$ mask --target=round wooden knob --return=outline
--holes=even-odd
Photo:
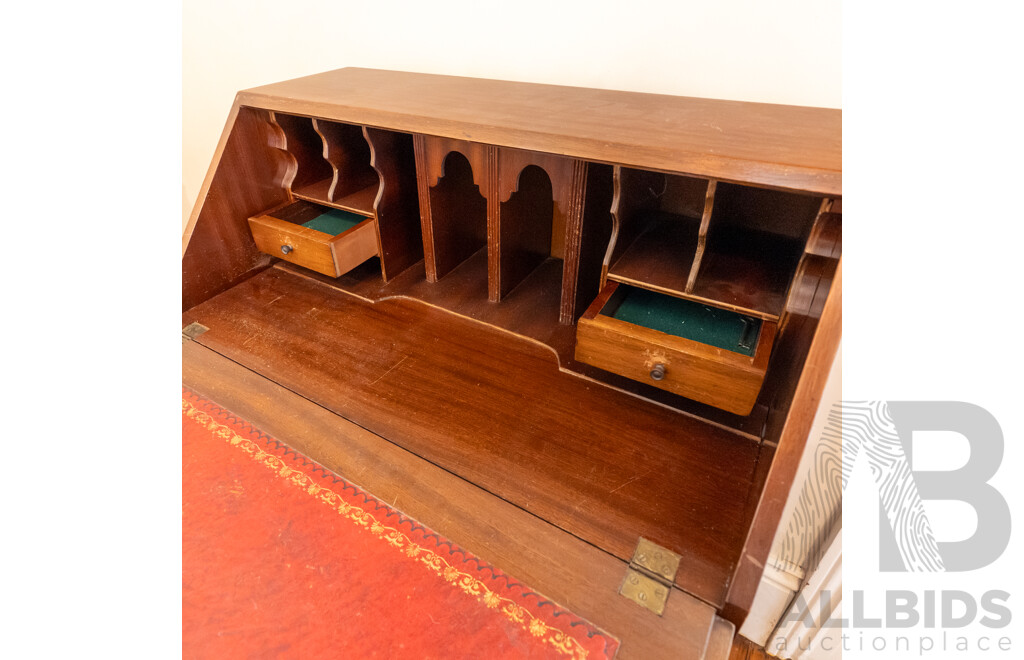
[[[293,251],[293,247],[289,245],[282,245],[281,248],[281,252],[286,255],[292,252]]]
[[[663,380],[666,374],[666,369],[665,365],[659,363],[654,365],[654,367],[651,371],[650,376],[654,381],[659,381]]]

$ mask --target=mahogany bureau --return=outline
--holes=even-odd
[[[620,635],[602,613],[628,606],[634,632],[657,618],[614,593],[641,537],[679,556],[664,617],[686,619],[704,657],[713,657],[714,631],[741,624],[749,610],[841,335],[841,111],[360,69],[343,69],[239,92],[185,234],[182,260],[186,385],[214,361],[237,382],[205,380],[208,390],[230,399],[321,462],[342,467],[359,442],[370,443],[353,479],[382,498],[390,487],[415,502],[395,506],[423,520],[427,491],[476,489],[509,517],[506,525],[463,511],[464,528],[438,529],[478,554],[504,557],[502,568],[525,579],[545,557],[567,557],[537,588]],[[538,527],[528,550],[513,552],[517,521]],[[576,597],[573,585],[597,579],[601,606]],[[419,461],[420,492],[400,469],[406,459]],[[351,430],[337,436],[314,424],[324,415]],[[605,570],[577,564],[576,552],[590,557]],[[625,642],[625,655],[654,641]]]

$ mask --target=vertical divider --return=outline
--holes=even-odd
[[[435,282],[483,249],[485,262],[487,257],[491,182],[490,145],[462,140],[432,136],[417,136],[415,143],[417,177],[424,242],[425,266],[428,281]],[[488,283],[482,281],[486,292]],[[486,270],[482,279],[488,279]]]
[[[828,291],[836,271],[841,253],[841,214],[833,211],[837,206],[834,199],[824,198],[809,234],[786,296],[786,300],[778,321],[776,340],[765,383],[759,396],[759,401],[772,409],[781,384],[791,376],[786,375],[792,368],[796,358],[809,342],[813,327],[822,310],[815,307],[824,304],[825,298],[822,294]],[[819,237],[823,236],[823,228],[838,222],[839,237],[831,236],[827,253],[820,249]]]
[[[565,219],[571,204],[572,167],[575,160],[565,157],[511,148],[497,147],[496,185],[493,190],[497,215],[494,234],[498,241],[490,243],[491,269],[492,273],[490,299],[497,303],[514,289],[549,257],[564,261],[565,243]]]
[[[416,161],[412,135],[363,126],[362,134],[370,149],[370,163],[379,176],[378,190],[373,205],[383,281],[388,280],[423,258],[423,242],[420,235],[420,219],[418,208]]]
[[[832,258],[838,258],[841,248],[841,206],[837,205],[834,200],[825,199],[809,234],[806,245],[806,252]],[[832,210],[836,208],[840,211]]]
[[[294,193],[319,182],[327,183],[332,174],[332,166],[323,158],[323,139],[315,128],[314,122],[311,118],[273,112],[272,121],[281,131],[284,137],[284,148],[295,161],[295,171],[292,175],[289,185],[289,192]]]
[[[330,186],[327,192],[327,200],[333,201],[335,191],[337,187],[339,179],[339,169],[333,158],[332,150],[327,137],[322,129],[321,124],[316,118],[312,118],[312,124],[314,129],[321,139],[322,143],[322,153],[323,157],[330,165],[332,169],[332,178]]]
[[[583,197],[583,215],[581,225],[578,274],[576,283],[574,320],[579,318],[597,296],[603,287],[602,279],[605,275],[603,261],[611,236],[612,226],[613,166],[588,162]]]
[[[699,229],[696,251],[686,285],[685,292],[692,293],[697,279],[706,244],[706,239],[709,226],[713,213],[714,199],[717,183],[713,178],[708,181],[703,212]]]
[[[578,285],[581,251],[582,226],[584,206],[584,196],[587,178],[587,162],[573,159],[569,205],[566,213],[565,232],[565,245],[560,315],[559,322],[564,325],[570,325],[575,322],[576,312],[576,294]]]
[[[421,227],[423,241],[424,263],[426,278],[428,282],[437,282],[436,256],[431,218],[431,211],[429,190],[430,186],[430,177],[427,166],[425,136],[416,133],[413,137]]]
[[[810,231],[794,275],[786,295],[786,301],[779,322],[779,336],[784,336],[791,317],[795,314],[807,316],[811,314],[810,305],[821,278],[818,272],[827,272],[829,267],[841,257],[841,214],[830,211],[835,207],[834,199],[824,198]]]
[[[562,265],[559,299],[559,318],[561,323],[571,323],[576,304],[577,281],[579,273],[584,191],[587,167],[585,162],[570,157],[512,148],[491,146],[489,152],[488,212],[489,301],[499,302],[549,258],[559,259]]]
[[[606,285],[608,272],[615,252],[621,225],[622,191],[622,165],[613,165],[613,193],[610,211],[612,216],[612,229],[601,269],[600,288],[603,289]]]
[[[331,165],[333,177],[330,187],[326,192],[327,200],[332,203],[340,201],[348,195],[370,187],[377,183],[379,176],[370,163],[371,157],[368,142],[361,127],[356,125],[314,119],[313,124],[323,141],[323,158]]]
[[[288,150],[288,142],[286,133],[278,122],[275,111],[268,111],[267,122],[270,128],[268,142],[269,146],[280,151],[285,164],[284,169],[280,174],[282,187],[286,190],[289,201],[295,201],[292,192],[292,187],[298,168],[297,160]]]
[[[501,239],[500,200],[498,191],[499,185],[499,168],[500,152],[497,146],[488,145],[486,149],[486,163],[487,171],[485,196],[487,200],[487,245],[488,279],[488,299],[492,302],[499,302],[502,296],[501,269],[501,259],[502,243]]]
[[[606,285],[608,272],[618,259],[632,243],[643,229],[643,225],[633,221],[638,211],[656,209],[659,203],[660,194],[654,191],[665,186],[665,174],[628,168],[616,164],[613,169],[613,193],[611,210],[612,220],[612,230],[602,266],[601,287]]]

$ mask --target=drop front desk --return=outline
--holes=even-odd
[[[735,102],[360,69],[344,69],[239,92],[183,240],[184,382],[331,467],[476,553],[623,639],[623,656],[668,653],[713,658],[749,611],[841,333],[841,111]],[[680,555],[665,613],[660,618],[617,595],[623,573],[641,536]]]

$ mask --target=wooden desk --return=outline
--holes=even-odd
[[[346,451],[329,439],[303,440],[305,421],[272,419],[246,401],[265,394],[211,382],[194,360],[227,360],[234,380],[256,380],[279,414],[285,405],[312,406],[501,501],[506,517],[518,510],[552,528],[537,556],[549,556],[558,535],[584,542],[624,565],[642,535],[681,555],[676,606],[707,613],[697,629],[713,630],[716,612],[739,626],[750,607],[841,332],[841,112],[832,110],[720,101],[345,68],[239,93],[183,240],[183,321],[208,327],[186,353],[186,374],[239,405],[323,462]],[[581,595],[541,570],[539,580],[571,601]],[[447,534],[458,542],[477,524],[468,513]],[[561,567],[583,579],[585,566]]]

